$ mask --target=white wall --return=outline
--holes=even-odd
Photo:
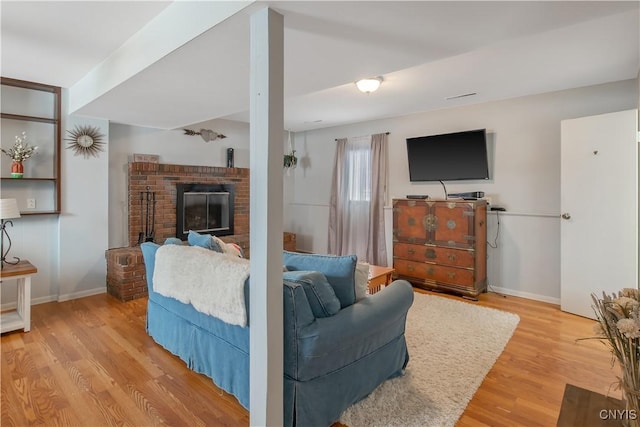
[[[72,149],[63,149],[61,153],[62,207],[59,219],[59,284],[58,301],[61,301],[106,292],[106,271],[105,252],[108,242],[108,180],[109,142],[109,121],[67,116],[65,129],[71,130],[77,125],[89,125],[97,128],[104,137],[103,151],[94,156],[75,155]]]
[[[234,148],[234,167],[249,168],[249,127],[248,123],[226,120],[213,120],[188,127],[193,130],[211,129],[226,136],[228,138],[206,142],[198,135],[193,136],[185,135],[182,130],[164,130],[111,123],[110,129],[109,172],[109,248],[128,247],[127,194],[127,178],[128,164],[133,158],[133,153],[160,155],[160,163],[220,167],[226,167],[226,156],[227,148]]]
[[[7,225],[7,230],[12,241],[12,245],[8,255],[10,259],[16,257],[29,260],[39,271],[32,278],[32,285],[31,296],[34,304],[55,301],[58,294],[58,217],[54,215],[35,215],[33,216],[26,216],[13,220],[13,227]],[[16,304],[17,298],[17,282],[13,280],[3,280],[1,290],[1,309],[13,308]]]
[[[13,244],[10,254],[28,260],[39,269],[32,279],[32,304],[77,298],[106,291],[106,269],[104,252],[107,248],[108,234],[108,173],[109,129],[106,121],[67,116],[62,118],[61,165],[61,215],[41,215],[25,216],[13,221],[15,227],[8,227]],[[66,129],[72,129],[76,124],[97,126],[105,137],[104,152],[99,153],[98,157],[85,158],[81,156],[74,156],[73,150],[66,150]],[[17,297],[15,281],[5,280],[2,287],[1,309],[15,307]],[[62,110],[66,111],[67,91],[62,92]]]
[[[336,138],[389,132],[390,197],[403,197],[408,194],[427,194],[438,199],[445,195],[439,183],[409,183],[405,138],[481,128],[486,128],[489,135],[490,181],[446,182],[448,192],[483,191],[493,199],[493,204],[505,207],[507,212],[500,214],[499,249],[489,249],[488,272],[489,285],[504,292],[557,303],[560,295],[560,227],[558,218],[560,206],[560,120],[634,108],[638,102],[637,79],[626,81],[430,112],[299,133],[295,134],[295,145],[300,161],[292,183],[287,183],[285,229],[297,233],[297,248],[317,252],[327,252],[328,206]],[[497,231],[497,216],[491,212],[488,222],[488,236],[492,243]],[[387,230],[388,240],[392,230]]]
[[[58,216],[49,214],[26,216],[12,220],[13,226],[7,224],[7,231],[12,242],[8,256],[11,261],[15,257],[28,260],[38,268],[38,273],[32,277],[32,299],[37,302],[44,302],[56,300],[58,292]],[[15,137],[25,131],[29,145],[38,147],[37,154],[24,162],[26,177],[53,177],[53,162],[52,125],[34,122],[12,120],[2,121],[1,136],[5,148],[11,147],[15,141]],[[54,117],[54,102],[53,95],[47,92],[27,91],[7,86],[2,86],[2,111],[11,113],[44,117]],[[54,209],[53,186],[42,182],[35,184],[25,181],[17,180],[9,183],[7,179],[2,186],[2,198],[16,198],[20,210],[26,210],[26,198],[35,198],[37,208],[43,210]],[[14,307],[17,300],[17,280],[6,279],[2,281],[0,301],[2,309]],[[0,160],[0,166],[3,176],[9,176],[10,158],[2,154]]]
[[[494,204],[504,205],[509,211],[500,215],[501,225],[498,250],[489,249],[489,283],[494,289],[554,302],[559,299],[559,220],[560,134],[560,120],[638,107],[638,86],[634,80],[439,111],[299,133],[293,139],[300,163],[291,176],[285,177],[285,230],[297,233],[297,248],[317,252],[327,252],[328,203],[336,138],[390,131],[390,193],[393,198],[416,192],[442,197],[440,184],[411,184],[408,180],[405,143],[407,137],[485,127],[489,131],[493,159],[492,178],[489,182],[448,183],[449,192],[481,190],[494,198]],[[13,243],[10,255],[31,260],[39,269],[32,282],[32,302],[38,303],[81,296],[105,290],[104,252],[107,248],[126,246],[126,167],[132,153],[159,154],[163,163],[216,166],[226,166],[226,147],[234,147],[236,167],[249,167],[249,126],[245,123],[226,121],[206,122],[197,127],[212,129],[227,135],[227,139],[206,143],[197,136],[184,136],[181,131],[166,131],[122,125],[71,117],[63,119],[63,129],[71,129],[76,122],[97,125],[108,138],[105,151],[96,159],[77,157],[62,144],[62,213],[59,217],[46,215],[19,218],[9,230]],[[2,309],[15,305],[16,290],[9,280],[1,289]],[[489,239],[493,241],[497,227],[496,215],[491,213],[488,222]]]

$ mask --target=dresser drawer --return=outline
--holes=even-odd
[[[461,249],[455,249],[443,247],[437,247],[396,242],[394,245],[394,256],[397,257],[420,262],[431,262],[444,265],[471,268],[475,267],[475,255],[474,251]]]
[[[469,269],[446,266],[427,263],[417,262],[405,259],[396,258],[394,261],[394,267],[398,275],[411,277],[424,280],[458,285],[463,286],[470,287],[474,286],[474,271]]]

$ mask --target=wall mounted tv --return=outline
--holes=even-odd
[[[410,178],[410,182],[464,180],[476,180],[489,179],[486,139],[486,129],[410,138],[406,139]]]

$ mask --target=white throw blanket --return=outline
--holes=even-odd
[[[247,316],[244,297],[244,283],[249,276],[250,268],[249,261],[242,258],[234,257],[199,247],[174,245],[163,245],[156,251],[155,268],[153,275],[153,286],[155,291],[164,296],[174,298],[186,304],[190,304],[198,311],[218,318],[230,324],[238,325],[243,327],[247,325]]]

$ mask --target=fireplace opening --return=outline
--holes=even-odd
[[[176,217],[176,237],[186,241],[190,229],[202,234],[206,233],[218,236],[234,234],[233,228],[234,208],[234,184],[209,184],[192,183],[188,184],[177,184]]]

